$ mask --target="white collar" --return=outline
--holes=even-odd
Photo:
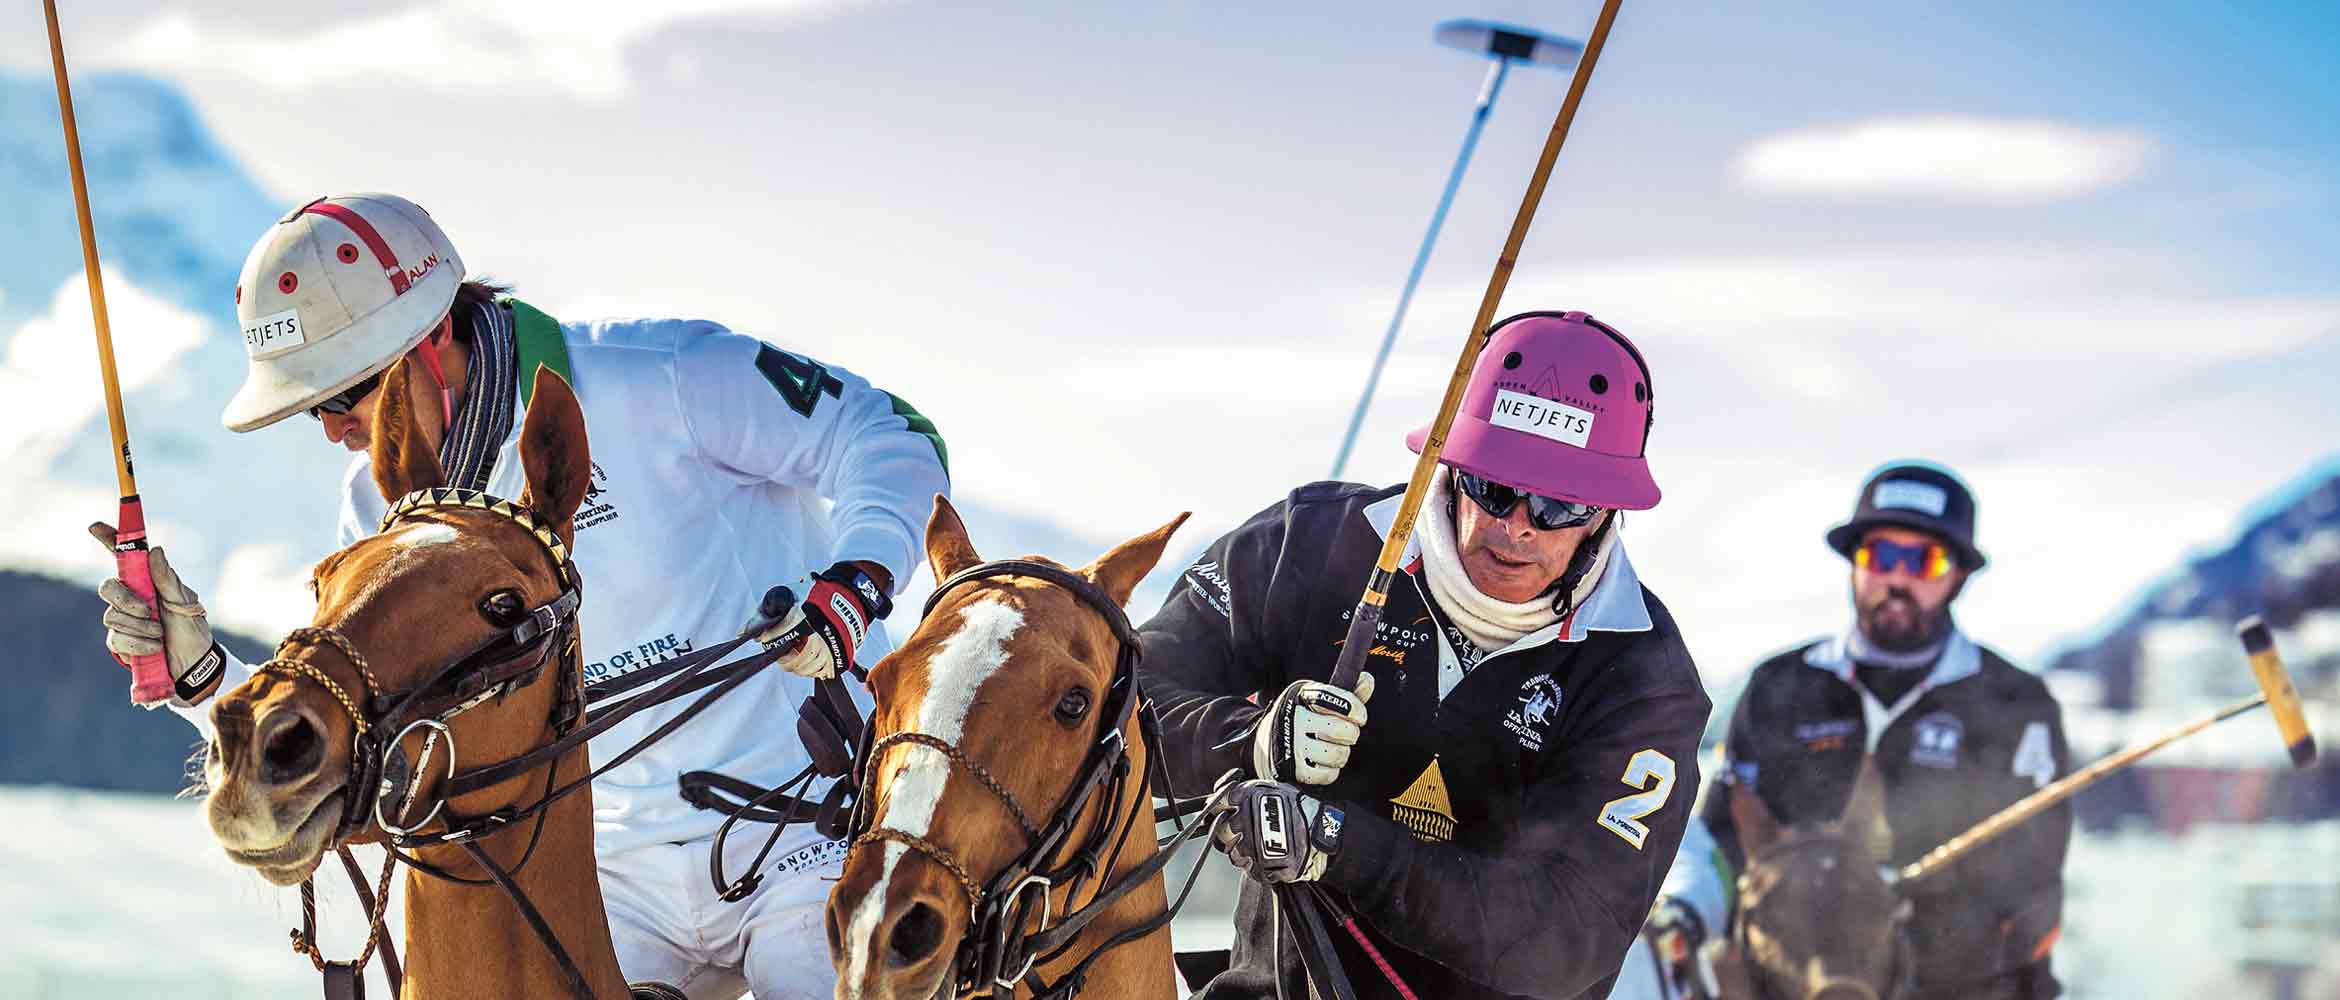
[[[1623,538],[1619,537],[1602,577],[1580,607],[1559,622],[1529,634],[1490,656],[1558,639],[1565,642],[1582,642],[1592,631],[1637,632],[1652,630],[1653,626],[1638,576],[1630,561]],[[1372,503],[1361,511],[1364,517],[1385,540],[1404,498],[1402,493]],[[1409,537],[1400,567],[1410,567],[1419,556],[1419,542]]]
[[[1979,674],[1981,667],[1980,647],[1965,636],[1962,630],[1953,626],[1941,653],[1922,684],[1928,688],[1943,686]],[[1833,636],[1808,648],[1803,661],[1809,666],[1827,671],[1849,681],[1852,675],[1854,665],[1849,653],[1850,632],[1846,631]]]

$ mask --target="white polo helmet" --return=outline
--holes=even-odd
[[[303,411],[382,370],[419,344],[450,308],[466,270],[447,236],[421,208],[395,195],[366,193],[317,199],[289,213],[262,235],[245,262],[236,287],[237,311],[249,360],[248,377],[222,412],[222,423],[233,432],[251,431]]]

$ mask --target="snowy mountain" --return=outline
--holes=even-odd
[[[278,627],[288,618],[276,579],[316,557],[333,524],[330,484],[344,460],[298,421],[243,437],[219,426],[218,407],[241,378],[243,355],[234,328],[232,287],[249,241],[281,214],[284,198],[262,191],[212,136],[191,105],[170,86],[135,77],[94,75],[76,81],[76,107],[136,468],[155,541],[169,550],[221,622]],[[0,491],[0,563],[90,581],[106,571],[104,552],[81,532],[85,523],[113,516],[115,493],[73,205],[52,86],[46,78],[0,75],[0,203],[10,206],[0,217],[0,458],[12,471]]]
[[[234,327],[232,288],[248,245],[296,199],[264,192],[211,134],[194,107],[172,86],[137,77],[94,75],[76,81],[75,99],[138,478],[155,540],[203,597],[214,623],[269,637],[308,620],[310,600],[300,585],[332,537],[337,481],[347,457],[299,417],[248,435],[233,435],[219,425],[218,409],[243,377],[244,357]],[[113,517],[116,496],[67,166],[50,80],[0,73],[0,297],[0,459],[12,472],[0,482],[0,568],[34,571],[0,574],[0,621],[14,638],[8,669],[42,680],[25,701],[49,721],[13,727],[21,738],[0,738],[0,781],[54,781],[108,788],[170,790],[185,754],[185,726],[166,716],[121,712],[124,676],[106,661],[88,586],[110,573],[110,559],[83,531],[89,521]],[[1041,553],[1078,565],[1117,541],[1072,531],[1047,518],[1011,514],[975,498],[960,505],[981,550],[995,556]],[[47,745],[113,747],[78,763],[32,752],[36,735],[69,738]],[[923,570],[903,597],[894,627],[906,630],[931,583]],[[1150,612],[1174,574],[1164,571],[1132,603],[1133,614]],[[1204,541],[1198,535],[1173,555],[1188,556]]]
[[[2233,659],[2232,625],[2246,615],[2261,614],[2274,626],[2297,683],[2309,698],[2331,698],[2340,649],[2340,455],[2313,468],[2251,507],[2232,541],[2188,558],[2183,566],[2148,585],[2126,609],[2091,638],[2065,649],[2050,662],[2050,669],[2094,674],[2103,684],[2105,708],[2129,709],[2208,693],[2198,675],[2208,666],[2192,653],[2203,644]],[[2239,693],[2249,693],[2248,677],[2236,677]]]

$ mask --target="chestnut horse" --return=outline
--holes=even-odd
[[[1185,514],[1073,571],[1041,558],[983,565],[952,505],[939,496],[927,530],[927,558],[940,585],[917,629],[869,674],[875,707],[861,772],[864,782],[854,844],[826,912],[839,1000],[895,1000],[1049,988],[1104,1000],[1171,998],[1175,985],[1168,926],[1144,927],[1164,914],[1165,888],[1156,853],[1143,709],[1135,709],[1134,638],[1118,608],[1157,561]],[[1133,886],[1120,900],[1100,903],[1086,927],[1065,921],[1115,885]],[[1045,877],[1074,867],[1083,850],[1094,850],[1098,868],[1064,880]],[[1098,762],[1124,752],[1119,777],[1097,778]],[[1031,934],[1062,947],[1024,949]],[[1069,939],[1045,938],[1052,926]]]
[[[566,552],[590,472],[582,412],[565,380],[540,368],[519,444],[527,485],[516,505],[489,500],[423,503],[397,507],[384,530],[324,559],[313,572],[317,605],[312,627],[296,631],[248,681],[219,698],[211,714],[217,731],[206,762],[209,825],[227,855],[281,886],[303,883],[329,848],[386,840],[378,819],[430,834],[453,821],[526,805],[587,771],[582,744],[553,763],[441,801],[441,785],[456,768],[508,760],[553,742],[564,710],[581,695],[572,595],[578,592]],[[558,962],[510,899],[492,884],[464,884],[408,872],[403,997],[440,999],[562,996],[575,992]],[[594,997],[628,995],[613,952],[595,865],[590,791],[582,788],[528,819],[486,833],[474,842],[534,905]],[[391,501],[442,484],[434,447],[411,416],[421,398],[402,361],[385,381],[374,424],[372,454],[377,486]],[[476,880],[492,875],[460,844],[414,848],[414,859],[452,876]],[[386,732],[383,705],[394,722],[415,704],[445,721]],[[376,796],[367,779],[383,759],[389,763]],[[562,625],[530,630],[530,620]]]

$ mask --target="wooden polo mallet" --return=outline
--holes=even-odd
[[[1576,68],[1562,106],[1551,129],[1493,271],[1414,468],[1395,519],[1386,535],[1375,568],[1355,609],[1329,683],[1352,690],[1365,665],[1421,505],[1425,499],[1478,356],[1488,341],[1490,326],[1557,159],[1619,9],[1620,0],[1605,0]]]
[[[2318,751],[2299,697],[2276,650],[2269,629],[2258,615],[2245,618],[2236,628],[2261,693],[2177,727],[2146,742],[2104,758],[2034,792],[1931,851],[1899,871],[1901,881],[1916,880],[1940,870],[1976,848],[2104,778],[2131,765],[2163,747],[2265,704],[2269,708],[2295,768],[2306,768],[2314,763]]]
[[[134,476],[102,282],[101,272],[55,0],[43,0],[53,69],[81,238],[86,282],[93,313],[97,348],[120,497],[114,548],[117,576],[160,616],[162,612],[149,567],[149,553],[142,506]],[[151,707],[170,698],[174,690],[165,652],[129,657],[124,663],[132,672],[131,701]]]

